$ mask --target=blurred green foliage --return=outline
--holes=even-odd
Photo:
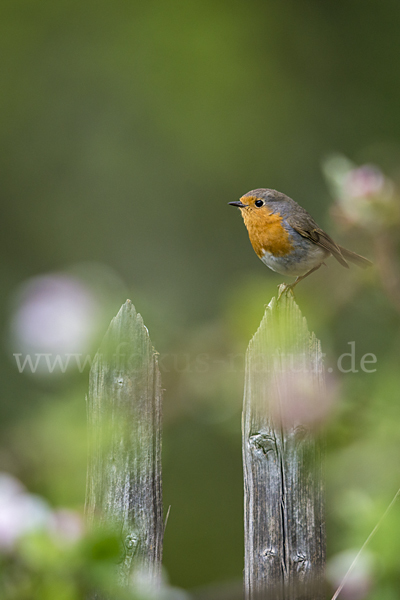
[[[0,557],[0,570],[1,574],[0,587],[1,597],[5,600],[67,600],[81,600],[92,597],[97,593],[120,600],[149,600],[163,597],[150,594],[138,586],[130,591],[122,590],[115,586],[115,565],[120,556],[119,537],[112,532],[102,531],[94,531],[79,542],[64,544],[44,532],[27,535],[19,542],[16,555]],[[172,594],[169,600],[174,600]]]
[[[375,259],[371,232],[355,228],[346,230],[328,217],[332,201],[320,167],[325,156],[339,150],[359,163],[374,161],[398,184],[400,172],[400,72],[394,60],[399,51],[400,6],[397,2],[269,1],[98,1],[3,0],[0,7],[0,50],[2,58],[2,92],[0,102],[0,158],[2,169],[1,293],[4,301],[0,314],[4,342],[0,359],[1,403],[1,469],[15,473],[32,490],[61,506],[83,508],[86,451],[84,398],[87,386],[87,370],[51,377],[18,372],[12,354],[21,350],[10,340],[10,321],[16,310],[18,287],[31,277],[49,272],[79,272],[105,307],[98,337],[128,295],[142,314],[161,359],[164,386],[164,502],[171,511],[165,538],[164,562],[172,583],[188,589],[241,578],[243,561],[240,414],[245,349],[282,277],[267,270],[253,253],[239,215],[226,203],[257,187],[277,188],[298,200],[341,244]],[[332,261],[295,290],[299,305],[319,339],[341,387],[341,401],[328,428],[327,511],[329,554],[361,546],[400,484],[398,391],[399,315],[377,272],[345,271]],[[378,562],[370,599],[393,599],[400,590],[398,524],[400,511],[396,505],[369,549]],[[358,361],[365,353],[377,354],[377,372],[339,374],[334,364],[355,340]],[[398,238],[394,239],[393,261],[398,261]]]

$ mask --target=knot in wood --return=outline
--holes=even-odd
[[[305,426],[300,424],[296,426],[294,430],[294,434],[295,440],[297,444],[300,444],[305,441],[307,437],[309,437],[310,432],[309,431]]]
[[[266,548],[262,553],[262,556],[267,559],[275,558],[277,554],[276,549],[271,547],[268,547],[270,548]]]
[[[135,534],[128,534],[126,537],[124,542],[125,552],[126,557],[134,556],[133,555],[136,550],[138,543],[138,536]]]
[[[309,562],[306,555],[303,551],[298,551],[294,557],[293,558],[293,562],[295,566],[297,572],[305,572],[309,567]]]
[[[274,452],[276,449],[275,439],[269,435],[265,433],[256,433],[258,434],[251,435],[249,439],[251,447],[255,453],[260,454],[266,455],[270,452]]]

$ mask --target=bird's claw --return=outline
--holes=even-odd
[[[279,291],[277,301],[279,301],[282,295],[285,294],[287,295],[290,291],[294,296],[293,287],[294,287],[293,284],[280,284],[278,287]]]

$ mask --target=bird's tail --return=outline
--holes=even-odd
[[[343,247],[339,246],[342,255],[345,260],[349,261],[362,268],[366,268],[372,266],[373,263],[369,260],[362,256],[356,253],[346,249]]]

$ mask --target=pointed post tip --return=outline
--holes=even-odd
[[[113,317],[109,326],[106,334],[114,328],[119,326],[119,324],[127,319],[129,320],[137,318],[138,314],[136,310],[134,305],[130,299],[127,299],[121,306],[118,311],[116,315]]]
[[[125,310],[131,311],[133,310],[136,315],[136,310],[134,305],[130,299],[127,299],[121,306],[119,313]]]

